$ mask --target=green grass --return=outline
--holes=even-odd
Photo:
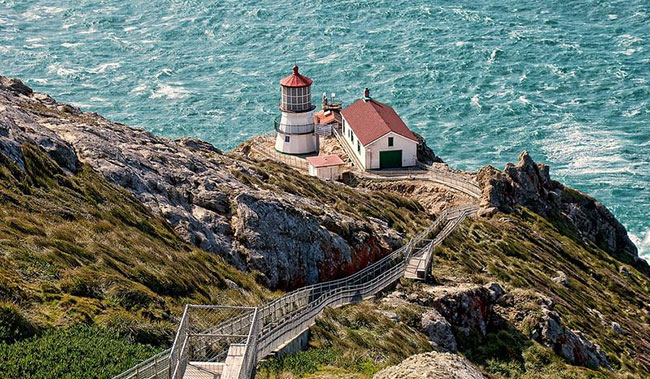
[[[437,250],[433,268],[434,279],[445,282],[445,278],[464,278],[481,283],[497,280],[506,285],[508,289],[540,293],[553,299],[565,325],[572,329],[581,330],[593,341],[599,344],[606,353],[617,375],[635,377],[648,374],[648,367],[643,366],[640,359],[647,359],[650,340],[650,318],[643,307],[650,302],[650,279],[636,269],[617,260],[596,246],[583,244],[575,235],[553,220],[547,220],[528,210],[522,208],[516,213],[508,215],[499,214],[489,219],[467,220],[445,240],[442,247]],[[531,347],[521,346],[520,352],[509,357],[503,356],[496,351],[489,352],[470,349],[465,352],[497,377],[513,377],[501,372],[507,367],[522,369],[516,377],[523,376],[536,366],[530,366],[525,354]],[[568,276],[569,288],[551,281],[559,269]],[[574,369],[569,377],[602,377],[603,373],[595,374],[589,370],[579,373]],[[493,336],[486,342],[491,347],[514,344]],[[616,335],[609,326],[612,321],[624,326],[624,334]],[[514,323],[519,331],[525,332],[526,324],[518,321]],[[594,310],[602,314],[606,325],[602,325]],[[624,265],[630,273],[629,277],[618,270]],[[538,374],[544,378],[542,370]]]
[[[92,377],[97,378],[110,378],[116,373],[122,372],[140,361],[148,358],[162,349],[150,345],[136,344],[125,339],[116,332],[103,327],[78,325],[73,327],[50,330],[39,336],[32,337],[12,344],[0,343],[0,372],[5,379],[39,378],[46,379],[52,378],[71,379]]]
[[[231,304],[256,304],[274,295],[256,283],[254,274],[238,271],[216,255],[199,250],[182,241],[164,219],[153,214],[127,191],[111,184],[101,176],[84,166],[77,174],[67,175],[42,150],[26,144],[22,149],[26,166],[24,172],[0,153],[0,342],[5,342],[4,351],[11,352],[9,364],[20,364],[25,371],[31,363],[28,359],[14,360],[23,353],[28,354],[36,349],[52,350],[52,354],[63,354],[66,350],[51,337],[67,326],[83,324],[107,327],[119,337],[109,338],[118,349],[121,342],[167,347],[175,332],[178,320],[185,303]],[[116,362],[123,358],[117,353],[113,363],[105,357],[106,375],[116,374],[124,365],[118,367]],[[89,344],[88,349],[105,349],[103,344]],[[69,350],[71,362],[81,350]],[[235,282],[239,288],[229,288],[226,279]],[[91,372],[74,377],[93,376]],[[151,348],[137,351],[152,352]],[[88,354],[101,354],[98,350]]]
[[[335,309],[326,308],[316,321],[315,325],[311,328],[310,347],[307,351],[291,354],[267,360],[260,364],[256,378],[274,378],[286,375],[301,377],[316,377],[325,376],[332,368],[336,368],[337,374],[341,377],[353,377],[370,378],[377,372],[384,368],[398,363],[410,355],[431,351],[431,347],[426,337],[404,323],[396,323],[386,316],[376,312],[376,304],[364,302],[359,304]]]

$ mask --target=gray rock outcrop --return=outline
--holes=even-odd
[[[600,346],[589,340],[585,334],[579,331],[566,328],[562,325],[560,314],[550,309],[543,308],[541,317],[538,323],[531,329],[531,337],[546,346],[552,348],[566,359],[573,364],[591,367],[605,367],[611,369],[606,354],[601,350]]]
[[[420,354],[409,357],[396,366],[389,367],[381,371],[374,375],[373,379],[423,379],[427,378],[446,379],[484,379],[484,375],[465,358],[456,354],[436,352],[430,352],[428,353]]]
[[[457,342],[453,333],[451,324],[437,311],[434,308],[425,312],[422,316],[420,323],[420,328],[428,337],[434,349],[446,352],[457,353]]]
[[[416,152],[417,160],[426,164],[440,163],[444,163],[444,161],[434,153],[434,152],[427,144],[425,139],[421,135],[414,133],[418,141],[417,149]]]
[[[109,120],[90,112],[81,112],[78,108],[60,103],[48,96],[34,92],[18,80],[0,76],[0,152],[23,168],[21,145],[29,142],[41,147],[69,173],[79,170],[81,162],[132,193],[153,212],[163,216],[185,240],[207,251],[219,254],[238,267],[259,271],[261,280],[271,287],[290,288],[344,276],[386,255],[403,240],[404,236],[380,222],[342,213],[334,206],[308,197],[293,195],[264,181],[269,178],[257,169],[255,162],[225,154],[206,142],[191,138],[173,141]]]
[[[468,335],[473,331],[478,331],[481,335],[486,335],[493,316],[493,307],[498,298],[502,296],[504,292],[500,285],[494,283],[485,286],[475,285],[468,285],[456,287],[433,287],[430,292],[432,296],[423,301],[428,305],[436,309],[449,323],[455,327],[458,332]]]
[[[558,182],[551,179],[548,165],[535,163],[527,152],[520,154],[518,164],[508,163],[502,172],[491,166],[484,166],[477,174],[477,179],[482,190],[481,207],[479,214],[490,215],[497,211],[513,212],[519,204],[544,217],[560,217],[575,228],[581,237],[595,244],[609,253],[627,257],[634,261],[639,261],[637,248],[630,239],[625,228],[605,206],[596,200],[580,192],[564,186]]]

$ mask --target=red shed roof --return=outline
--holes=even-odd
[[[312,157],[308,157],[306,158],[310,165],[314,167],[326,167],[330,166],[343,165],[344,163],[339,156],[335,154],[329,155],[323,155]]]
[[[392,107],[375,100],[366,100],[360,99],[347,107],[341,112],[345,119],[363,145],[366,145],[378,139],[391,131],[404,137],[417,142],[416,136],[410,131],[408,127],[398,115]]]
[[[324,110],[320,110],[314,114],[314,119],[315,123],[324,125],[328,124],[333,123],[341,124],[341,117],[340,113],[335,111],[330,110],[326,111]]]
[[[293,66],[293,74],[290,75],[284,78],[280,81],[280,84],[285,87],[304,87],[312,84],[312,80],[304,75],[299,74],[298,70],[298,66]]]

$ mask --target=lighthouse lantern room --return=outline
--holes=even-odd
[[[313,111],[316,107],[312,104],[311,91],[312,80],[298,72],[298,66],[294,66],[292,74],[284,78],[280,81],[282,96],[280,107],[281,115],[275,122],[275,127],[277,134],[276,138],[275,149],[282,153],[291,154],[307,154],[319,151],[319,142],[318,137],[315,133],[315,128],[313,116]]]

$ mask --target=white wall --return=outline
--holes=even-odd
[[[368,169],[366,162],[366,147],[361,143],[361,149],[360,153],[357,149],[358,137],[354,133],[347,123],[347,122],[343,116],[343,122],[345,131],[342,131],[345,140],[360,161],[364,169]],[[350,131],[354,136],[354,143],[350,138]]]
[[[318,136],[313,133],[314,129],[313,118],[313,112],[294,113],[283,112],[280,121],[281,126],[276,136],[275,149],[278,151],[289,154],[305,154],[319,151],[319,141]],[[312,131],[308,134],[289,134],[294,130],[299,132]],[[286,136],[289,136],[289,142],[286,142]],[[283,134],[283,131],[288,132]]]
[[[344,129],[343,134],[345,140],[359,159],[364,169],[378,169],[380,166],[380,151],[402,150],[402,167],[416,166],[417,156],[417,142],[409,139],[393,132],[387,134],[372,142],[366,146],[362,145],[360,154],[357,149],[357,143],[358,139],[355,134],[353,143],[349,136],[350,131],[354,133],[343,117]],[[394,146],[388,146],[388,137],[393,137]]]
[[[308,172],[309,170],[309,175],[313,176],[317,176],[319,178],[323,180],[338,180],[341,176],[341,166],[336,166],[320,167],[316,168],[310,165],[309,164]]]
[[[417,142],[409,139],[393,132],[391,132],[370,143],[366,148],[366,161],[369,162],[369,168],[380,168],[380,151],[387,151],[402,150],[402,167],[406,167],[415,166],[417,161]],[[393,136],[393,146],[388,146],[388,138]]]

